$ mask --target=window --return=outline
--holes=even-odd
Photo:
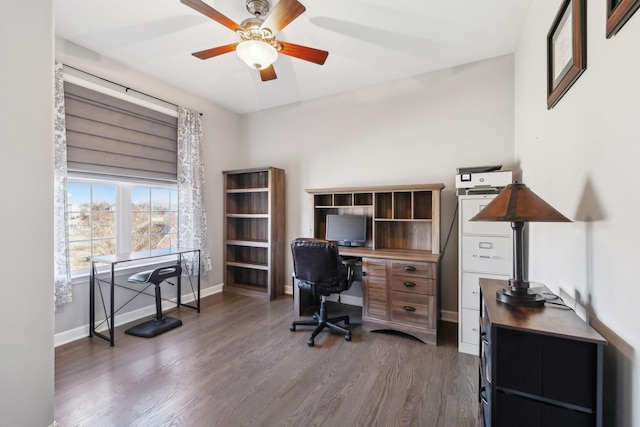
[[[177,218],[178,214],[177,205],[177,190],[166,188],[156,188],[135,186],[131,190],[131,242],[132,251],[177,247],[177,233],[178,229]]]
[[[162,185],[88,179],[69,177],[67,186],[68,194],[68,222],[70,265],[72,275],[77,276],[87,274],[90,267],[90,258],[93,256],[153,249],[177,247],[178,217],[178,201],[177,186],[168,184]]]

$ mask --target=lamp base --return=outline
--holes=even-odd
[[[525,289],[504,288],[502,292],[498,291],[496,293],[497,300],[504,303],[516,306],[539,307],[544,306],[545,300],[543,296],[528,289],[524,288]]]

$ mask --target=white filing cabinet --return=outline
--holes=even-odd
[[[459,317],[458,332],[458,347],[460,352],[479,355],[479,336],[480,300],[479,277],[502,279],[505,280],[512,276],[512,260],[513,244],[511,227],[509,222],[492,222],[468,221],[494,198],[498,194],[459,195],[459,290],[458,313]]]

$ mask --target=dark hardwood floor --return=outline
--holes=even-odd
[[[443,322],[439,346],[426,345],[403,334],[362,331],[359,309],[343,305],[338,309],[350,311],[353,342],[348,342],[340,335],[326,331],[319,335],[313,348],[305,345],[310,331],[300,326],[295,333],[289,331],[293,303],[290,295],[270,302],[226,293],[203,298],[201,314],[185,308],[172,311],[171,315],[183,319],[184,326],[151,339],[139,338],[124,334],[125,327],[117,328],[115,348],[99,338],[85,338],[56,348],[55,389],[55,418],[60,426],[321,426],[434,426],[477,427],[477,392],[478,358],[457,352],[456,324]]]

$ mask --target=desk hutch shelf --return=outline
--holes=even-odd
[[[326,217],[331,214],[357,214],[367,216],[367,241],[361,246],[339,248],[341,255],[361,258],[363,271],[363,329],[368,330],[390,329],[404,332],[434,345],[437,341],[437,328],[439,313],[440,194],[444,184],[422,184],[418,185],[308,189],[313,205],[313,238],[326,238]],[[297,315],[301,314],[299,296],[293,289],[296,300]]]
[[[284,170],[271,167],[229,171],[224,171],[224,208],[225,212],[224,231],[225,240],[224,247],[224,292],[231,292],[268,299],[272,299],[284,293],[285,221],[285,177]]]

